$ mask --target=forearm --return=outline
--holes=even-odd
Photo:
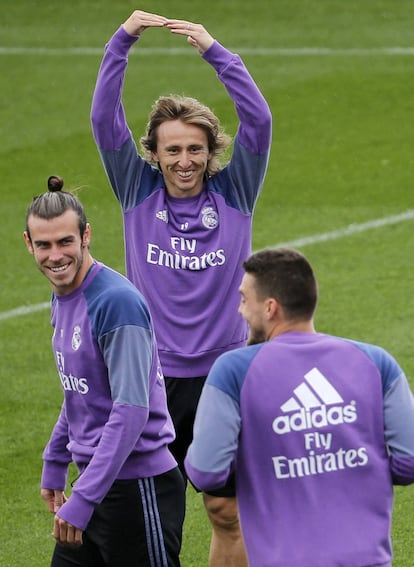
[[[402,374],[395,380],[387,390],[384,399],[384,415],[385,437],[390,455],[389,460],[391,473],[394,484],[406,485],[414,482],[414,399],[410,390],[406,377]]]
[[[71,455],[67,448],[69,440],[68,435],[68,428],[65,416],[64,404],[58,419],[54,427],[49,441],[43,453],[43,467],[41,481],[41,487],[48,489],[65,490],[68,468],[72,459]]]
[[[238,55],[231,53],[216,41],[202,56],[216,70],[218,77],[225,87],[234,104],[240,123],[238,135],[241,143],[254,153],[259,154],[264,154],[268,152],[271,143],[272,125],[272,118],[269,106],[243,62]]]
[[[130,136],[130,132],[126,120],[122,100],[122,94],[128,60],[128,52],[138,38],[127,33],[121,26],[112,37],[106,46],[104,56],[99,70],[92,102],[91,115],[91,120],[94,137],[99,148],[106,150],[112,150],[119,149]]]
[[[84,530],[92,515],[94,506],[102,501],[116,479],[126,460],[133,450],[148,418],[148,409],[125,405],[115,404],[108,421],[105,426],[99,443],[91,460],[75,484],[70,498],[59,511],[59,517],[80,529]]]
[[[194,485],[201,490],[211,490],[224,485],[232,470],[238,446],[238,439],[241,423],[238,403],[230,396],[217,388],[213,387],[207,381],[200,398],[194,425],[194,438],[188,450],[185,465],[187,473]]]

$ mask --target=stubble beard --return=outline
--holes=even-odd
[[[247,346],[249,346],[266,342],[266,335],[263,329],[250,329],[248,338],[247,342]]]
[[[72,288],[81,269],[83,265],[84,260],[83,255],[81,250],[79,254],[76,258],[76,267],[75,272],[69,281],[64,282],[60,283],[51,278],[47,276],[49,280],[57,295],[64,295],[68,292],[64,291]]]

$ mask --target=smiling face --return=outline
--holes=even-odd
[[[157,131],[157,149],[153,156],[154,161],[158,162],[163,175],[167,191],[171,196],[180,198],[195,196],[201,192],[203,185],[208,162],[211,156],[209,152],[206,132],[200,127],[177,120],[167,120],[159,125]]]
[[[61,215],[48,220],[32,215],[28,219],[28,227],[30,235],[25,231],[24,236],[28,250],[34,256],[37,266],[50,282],[56,295],[64,295],[72,292],[81,284],[92,262],[89,252],[90,232],[90,227],[88,223],[82,238],[80,235],[78,214],[73,210],[69,209]]]

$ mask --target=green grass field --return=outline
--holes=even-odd
[[[254,248],[288,242],[304,251],[314,265],[319,281],[321,298],[316,322],[318,330],[380,344],[397,357],[414,388],[414,271],[412,267],[414,244],[414,31],[414,2],[408,0],[257,0],[253,3],[231,0],[206,3],[201,0],[160,0],[155,6],[146,0],[137,7],[130,2],[72,0],[68,2],[17,0],[0,9],[1,138],[0,169],[2,188],[0,330],[0,459],[1,529],[0,567],[47,567],[54,542],[50,536],[52,521],[39,497],[41,454],[60,406],[61,394],[51,353],[49,315],[45,307],[22,315],[21,307],[31,309],[48,301],[50,292],[46,280],[38,274],[22,240],[25,210],[32,197],[45,190],[49,174],[62,175],[68,187],[83,186],[80,196],[86,207],[93,230],[92,255],[122,272],[124,268],[121,217],[117,203],[112,196],[92,138],[89,121],[90,102],[104,43],[135,7],[203,23],[218,40],[241,54],[272,107],[274,122],[274,141],[265,187],[255,213]],[[131,56],[125,94],[127,113],[137,139],[142,134],[152,101],[161,93],[178,92],[196,96],[215,110],[231,135],[237,126],[232,104],[210,69],[184,41],[159,29],[143,35],[140,56],[138,47]],[[210,532],[199,496],[189,490],[182,559],[183,567],[206,567]],[[411,529],[414,512],[414,488],[396,489],[393,535],[396,567],[411,567],[414,563],[414,540]],[[167,51],[172,47],[181,48],[177,55]]]

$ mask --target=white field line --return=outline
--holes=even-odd
[[[310,245],[325,242],[350,236],[372,229],[380,228],[385,226],[399,223],[414,219],[414,209],[410,209],[402,213],[395,215],[372,220],[358,224],[351,224],[346,227],[329,232],[322,233],[300,238],[290,241],[276,244],[278,246],[303,247]],[[24,315],[30,314],[50,307],[50,302],[44,302],[42,303],[19,307],[2,313],[0,313],[0,321],[9,319]]]
[[[414,47],[396,47],[348,48],[310,47],[286,48],[235,47],[229,49],[241,55],[276,56],[355,56],[359,57],[372,56],[414,56]],[[8,56],[12,55],[57,56],[102,56],[104,51],[102,47],[74,47],[56,48],[48,47],[0,46],[0,55],[4,55]],[[180,48],[154,47],[142,47],[131,51],[131,55],[149,56],[152,55],[172,55],[170,56],[196,54],[197,52],[186,47]]]
[[[373,229],[393,224],[397,224],[405,221],[414,219],[414,209],[410,209],[402,213],[395,215],[372,220],[363,223],[347,225],[347,227],[329,232],[317,234],[306,237],[299,238],[288,242],[278,244],[278,246],[303,247],[312,244],[334,240]]]
[[[50,302],[44,302],[42,303],[25,306],[18,307],[14,309],[1,313],[0,314],[0,321],[8,319],[15,318],[19,316],[29,314],[46,309],[46,308],[50,307]]]

